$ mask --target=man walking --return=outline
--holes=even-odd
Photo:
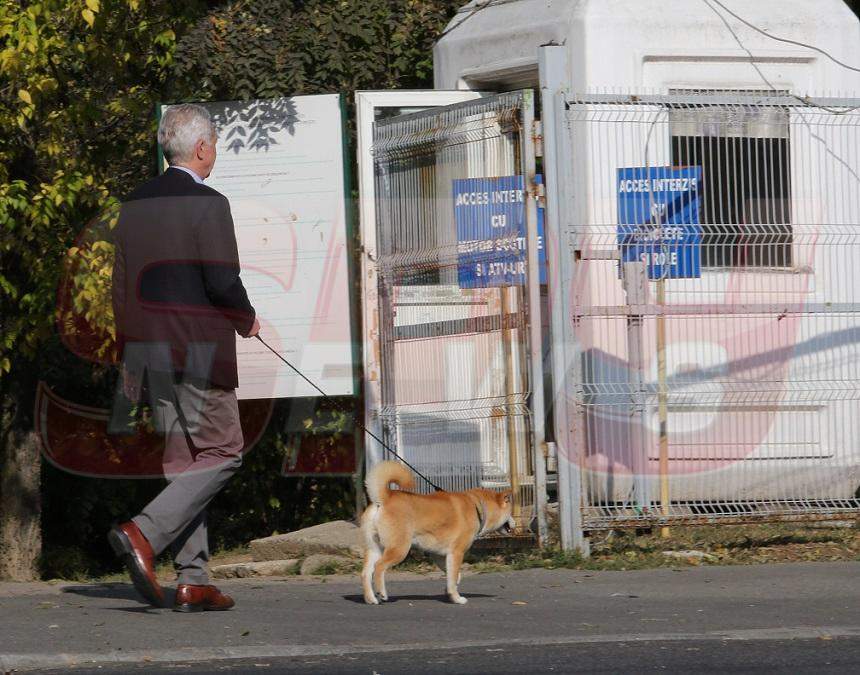
[[[172,544],[178,581],[174,610],[187,612],[231,609],[234,600],[209,584],[206,564],[209,560],[206,507],[241,464],[243,441],[235,389],[238,385],[235,333],[251,338],[259,332],[259,324],[241,280],[236,240],[228,199],[203,183],[216,161],[216,131],[206,108],[186,103],[167,108],[159,124],[158,139],[170,166],[163,174],[140,187],[124,202],[114,231],[116,251],[112,284],[117,340],[123,361],[122,388],[129,401],[138,401],[145,386],[156,426],[165,433],[164,472],[169,484],[139,515],[109,531],[109,543],[127,566],[136,589],[151,603],[165,607],[164,594],[155,576],[154,559]]]

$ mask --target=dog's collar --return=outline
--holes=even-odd
[[[484,511],[483,504],[479,499],[475,504],[476,511],[478,518],[479,525],[476,537],[480,536],[483,533],[486,520],[486,515]]]

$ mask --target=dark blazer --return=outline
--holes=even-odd
[[[233,389],[238,386],[235,333],[245,336],[250,332],[256,315],[240,278],[240,266],[233,222],[227,198],[211,188],[195,182],[193,177],[178,169],[168,169],[164,174],[147,182],[132,193],[123,203],[113,237],[116,250],[112,286],[118,345],[127,367],[130,359],[139,359],[133,370],[140,370],[142,357],[147,369],[180,377],[187,375],[210,386]]]

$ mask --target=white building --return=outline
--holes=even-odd
[[[798,92],[855,93],[860,89],[860,73],[843,68],[819,53],[806,48],[773,40],[740,23],[714,2],[700,0],[475,0],[462,8],[434,49],[435,85],[437,89],[477,89],[500,90],[538,86],[538,46],[552,44],[566,46],[571,91],[582,92],[599,89],[740,88],[762,89],[763,85],[750,60],[714,9],[723,15],[744,45],[755,55],[757,65],[774,87]],[[722,5],[771,35],[820,47],[843,62],[860,67],[860,23],[843,0],[762,0],[752,3],[739,0],[723,0]]]
[[[477,0],[462,8],[434,49],[436,89],[498,91],[540,87],[539,47],[562,45],[566,60],[563,88],[572,104],[565,112],[571,152],[559,160],[572,163],[571,208],[558,226],[574,233],[580,258],[577,306],[604,311],[583,318],[577,329],[583,356],[586,475],[583,486],[592,503],[614,507],[632,502],[636,472],[630,459],[631,432],[622,399],[612,397],[629,384],[625,313],[611,314],[627,302],[618,271],[616,229],[618,218],[617,170],[630,167],[702,166],[701,217],[701,274],[695,279],[668,279],[665,288],[667,306],[708,307],[666,317],[670,497],[691,507],[744,500],[774,503],[853,498],[860,485],[860,300],[855,290],[860,284],[860,117],[845,100],[860,96],[860,23],[842,0],[549,0]],[[646,490],[658,495],[657,347],[653,335],[657,317],[646,315],[643,386],[648,389]],[[667,106],[637,104],[624,96],[650,94],[677,98]],[[823,109],[793,96],[833,97],[833,105]],[[616,102],[599,104],[594,93],[617,94]]]

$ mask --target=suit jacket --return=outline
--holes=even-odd
[[[251,331],[255,315],[240,277],[240,266],[233,222],[227,198],[179,169],[168,169],[164,174],[147,182],[132,193],[123,203],[114,233],[115,255],[112,286],[118,345],[125,364],[134,372],[144,368],[153,373],[188,376],[209,386],[232,389],[238,386],[235,333],[245,336]]]

